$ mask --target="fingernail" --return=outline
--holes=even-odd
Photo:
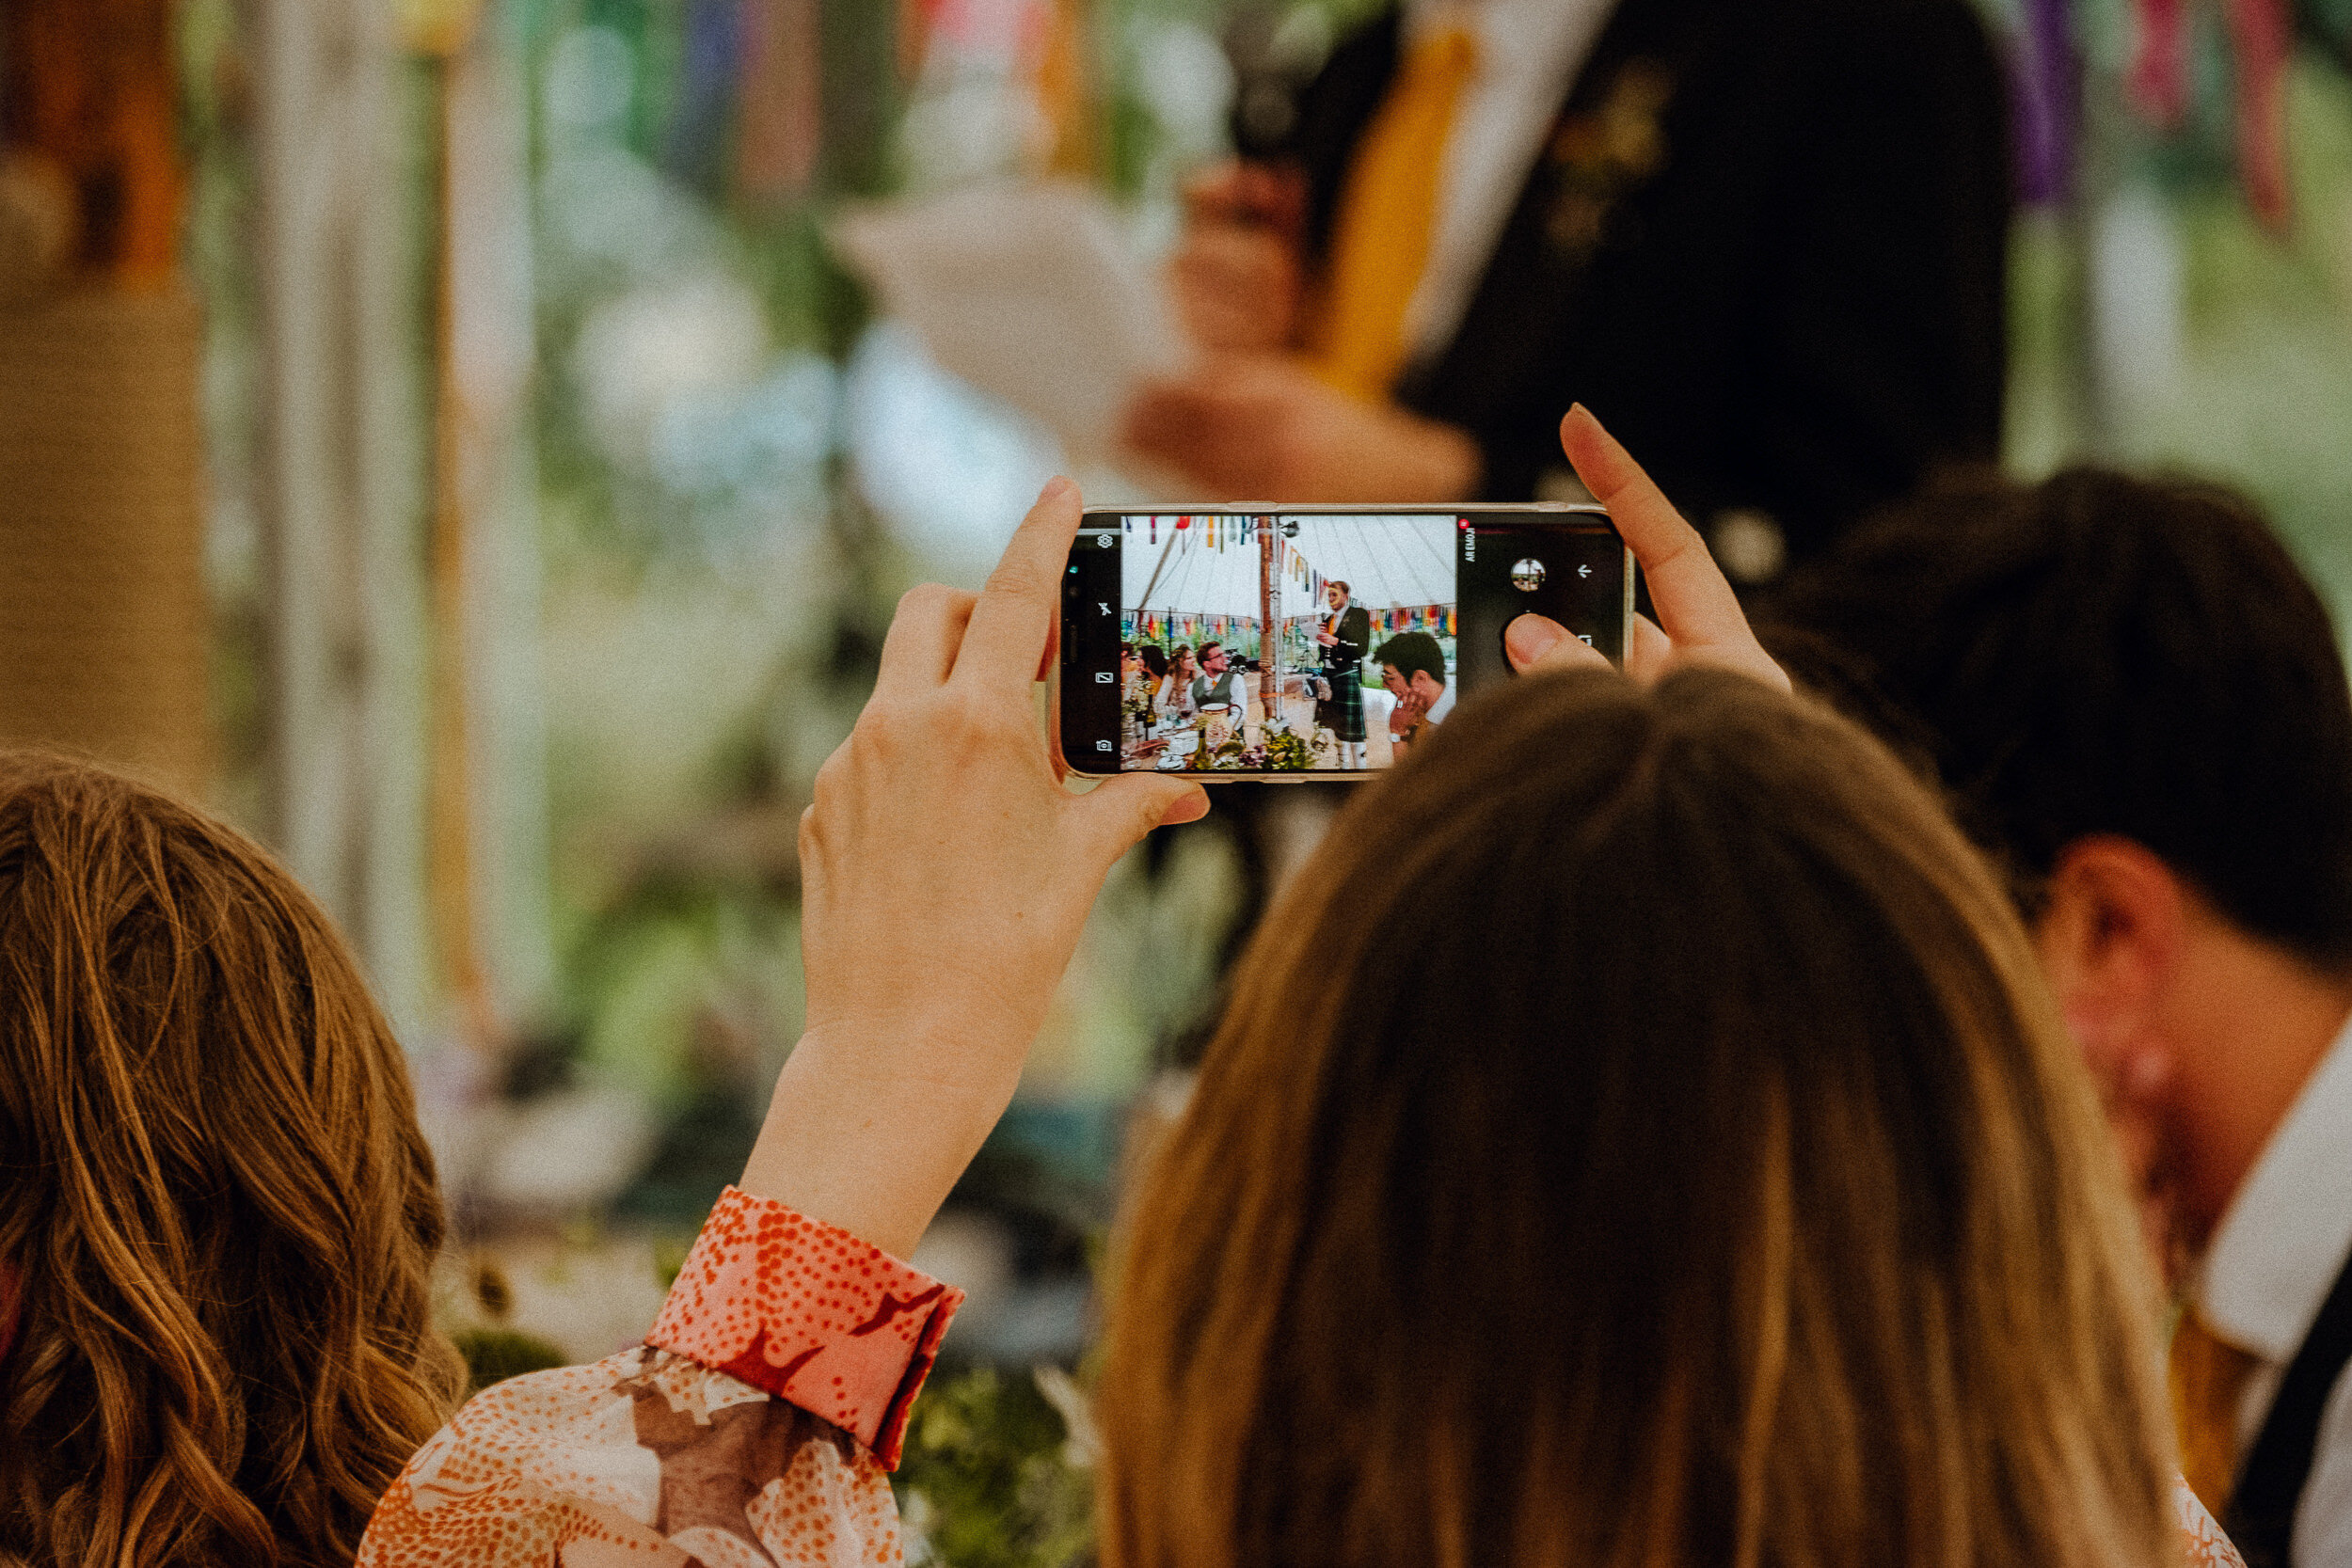
[[[1057,475],[1047,482],[1040,495],[1040,502],[1057,499],[1073,489],[1073,483],[1066,476]]]
[[[1206,816],[1209,804],[1206,791],[1196,784],[1191,790],[1175,798],[1164,809],[1159,819],[1160,826],[1184,825]]]
[[[1515,663],[1522,666],[1535,662],[1568,635],[1564,627],[1544,616],[1527,612],[1513,620],[1505,629],[1506,648]]]

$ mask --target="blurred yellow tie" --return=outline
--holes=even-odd
[[[1448,26],[1416,40],[1357,149],[1344,184],[1333,233],[1324,309],[1311,356],[1318,375],[1330,384],[1359,398],[1375,399],[1386,396],[1406,362],[1406,312],[1423,272],[1433,231],[1439,174],[1448,135],[1462,89],[1475,69],[1476,48],[1468,30]]]
[[[2237,1416],[2248,1379],[2258,1365],[2258,1358],[2215,1335],[2193,1306],[2184,1309],[2173,1332],[2169,1359],[2169,1381],[2185,1480],[2216,1518],[2224,1513],[2233,1481],[2237,1454]]]

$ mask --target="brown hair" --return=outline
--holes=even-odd
[[[444,1231],[431,1157],[418,1127],[402,1055],[331,924],[281,867],[234,831],[163,795],[89,768],[40,756],[0,757],[0,1262],[17,1273],[22,1293],[14,1343],[0,1359],[0,1554],[47,1565],[348,1564],[379,1495],[452,1407],[464,1377],[454,1348],[430,1325],[428,1271]]]
[[[2028,487],[1989,476],[1931,491],[1856,531],[1773,591],[1784,626],[1766,637],[1802,678],[1897,745],[1913,750],[1947,786],[1960,824],[2013,874],[2013,894],[2033,917],[2061,852],[2090,834],[2122,834],[2159,855],[2238,927],[2331,974],[2352,974],[2352,696],[2328,608],[2253,505],[2212,485],[2074,467]]]
[[[1255,941],[1193,1097],[1126,1229],[1104,1381],[1105,1568],[1352,1568],[1526,1564],[2153,1567],[2177,1556],[2153,1339],[2156,1297],[2086,1078],[2053,1018],[2022,931],[1994,879],[1921,788],[1878,745],[1825,710],[1725,673],[1684,673],[1645,693],[1609,674],[1548,675],[1483,693],[1382,782],[1362,787]]]

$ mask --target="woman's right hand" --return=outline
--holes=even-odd
[[[806,1029],[784,1070],[741,1184],[905,1257],[1004,1109],[1110,865],[1154,826],[1197,819],[1208,807],[1200,784],[1148,775],[1120,776],[1081,796],[1066,789],[1037,722],[1032,686],[1051,659],[1060,610],[1059,581],[1082,511],[1075,487],[1057,478],[1026,517],[980,595],[928,585],[904,596],[885,640],[876,687],[850,736],[822,768],[801,831]]]
[[[1185,224],[1182,239],[1167,268],[1170,293],[1188,336],[1200,348],[1216,353],[1266,353],[1287,348],[1295,337],[1305,277],[1298,238],[1304,218],[1304,182],[1290,172],[1235,160],[1195,176],[1184,185]]]
[[[1684,664],[1705,664],[1737,671],[1785,692],[1790,680],[1757,641],[1735,594],[1698,534],[1591,412],[1579,404],[1562,420],[1563,451],[1596,499],[1605,507],[1646,577],[1658,622],[1636,614],[1629,628],[1624,673],[1646,686]],[[1525,614],[1513,621],[1505,631],[1506,649],[1516,669],[1608,667],[1605,657],[1547,616]]]

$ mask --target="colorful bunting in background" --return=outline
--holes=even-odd
[[[685,183],[706,192],[721,188],[730,126],[735,116],[737,92],[743,74],[743,21],[738,0],[688,0],[684,8],[679,72],[673,112],[662,139],[660,162],[664,170]]]
[[[774,210],[806,198],[814,182],[822,138],[822,76],[819,0],[740,0],[742,50],[735,174],[738,194],[752,207]]]
[[[1101,173],[1102,154],[1100,129],[1103,112],[1095,79],[1092,6],[1086,0],[1042,0],[1043,46],[1037,55],[1036,94],[1043,123],[1046,173],[1089,181]]]
[[[2157,128],[2168,131],[2178,128],[2186,118],[2189,97],[2187,0],[2137,0],[2135,20],[2137,45],[2126,78],[2126,97],[2137,111]]]
[[[2224,0],[2224,16],[2233,45],[2235,95],[2235,138],[2239,176],[2249,204],[2258,220],[2275,233],[2284,232],[2292,212],[2286,163],[2286,76],[2293,47],[2292,25],[2285,0]]]
[[[2030,205],[2060,205],[2072,198],[2081,64],[2070,25],[2068,0],[2024,0],[2021,33],[2015,43],[2013,96],[2017,119],[2016,140],[2019,161],[2020,196]]]
[[[2202,57],[2213,35],[2197,28],[2191,0],[2133,0],[2128,9],[2130,42],[2122,92],[2132,111],[2159,132],[2187,135],[2218,122],[2221,108],[2201,109],[2198,99],[2226,80],[2235,167],[2244,198],[2257,221],[2275,234],[2283,232],[2292,219],[2292,188],[2288,166],[2286,85],[2299,17],[2339,62],[2352,43],[2344,35],[2352,10],[2336,3],[2298,10],[2286,0],[2220,0],[2227,62]],[[2019,0],[2012,63],[2021,195],[2029,202],[2047,205],[2074,200],[2079,163],[2085,56],[2121,54],[2077,36],[2075,22],[2107,26],[2117,11],[2081,0]]]

